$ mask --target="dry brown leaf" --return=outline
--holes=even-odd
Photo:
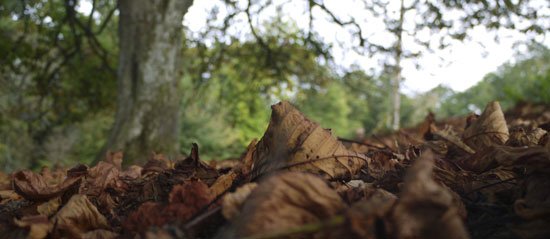
[[[535,173],[529,176],[525,179],[525,193],[523,198],[517,200],[514,204],[514,209],[517,215],[525,219],[530,220],[549,218],[550,216],[550,177],[546,174]]]
[[[375,189],[371,187],[365,188],[367,193],[365,199],[354,204],[347,212],[347,216],[349,223],[350,230],[354,235],[349,237],[359,238],[373,239],[382,238],[388,238],[388,227],[387,216],[395,204],[397,200],[396,196],[382,189]]]
[[[301,171],[315,173],[331,179],[338,178],[350,178],[358,173],[362,167],[366,164],[367,157],[363,155],[347,150],[332,134],[331,132],[320,127],[320,125],[308,119],[288,102],[284,101],[272,106],[272,113],[270,122],[268,128],[260,141],[259,141],[253,154],[254,163],[254,167],[251,175],[253,179],[268,173],[281,169],[286,168],[293,171]]]
[[[126,179],[127,180],[131,180],[136,179],[141,177],[142,173],[142,167],[135,165],[131,165],[133,166],[129,166],[126,170],[121,173],[120,174],[120,178]]]
[[[102,229],[98,229],[96,230],[90,231],[82,235],[82,239],[112,239],[119,238],[119,235],[116,233],[108,230]]]
[[[463,134],[464,142],[475,150],[480,150],[493,145],[503,145],[509,139],[509,131],[500,105],[496,100],[488,104],[481,116],[471,123],[465,130]]]
[[[39,201],[47,200],[58,196],[74,185],[77,185],[80,181],[82,175],[78,175],[73,177],[69,175],[64,181],[59,184],[55,185],[51,185],[46,182],[42,175],[33,172],[28,170],[16,172],[13,176],[13,182],[14,190],[19,194],[28,200]]]
[[[55,226],[54,230],[55,236],[62,236],[72,238],[80,238],[87,232],[98,229],[109,229],[109,227],[106,219],[90,201],[86,195],[77,194],[72,196],[68,202],[64,205],[54,217],[53,220]]]
[[[495,150],[492,156],[499,165],[506,166],[510,166],[526,168],[531,170],[545,172],[550,172],[550,149],[538,146],[534,146],[527,148],[516,148],[504,146],[495,147]]]
[[[124,153],[120,151],[114,152],[108,151],[106,154],[105,162],[115,165],[116,168],[120,170],[122,169],[123,154]]]
[[[61,202],[61,198],[59,197],[57,197],[52,199],[47,202],[41,204],[37,206],[37,212],[41,215],[47,216],[48,217],[54,215],[57,211],[60,206]]]
[[[404,239],[413,238],[435,239],[442,238],[460,239],[465,238],[469,238],[468,234],[458,213],[459,210],[451,193],[432,179],[434,163],[434,156],[432,152],[428,150],[421,155],[409,170],[405,178],[404,188],[399,201],[396,205],[391,216],[393,221],[392,224],[396,238]]]
[[[241,210],[242,206],[244,202],[248,197],[252,191],[254,189],[257,187],[257,183],[248,183],[238,188],[235,192],[226,194],[222,199],[222,214],[226,219],[230,220],[239,214]]]
[[[319,222],[329,219],[345,209],[345,205],[336,192],[329,188],[327,184],[320,178],[312,174],[297,172],[285,172],[271,176],[259,183],[258,187],[253,191],[245,202],[241,212],[235,219],[235,231],[238,238],[276,231],[282,231],[309,223]]]
[[[460,138],[454,133],[450,127],[449,127],[442,130],[438,130],[434,131],[434,135],[436,135],[451,143],[456,147],[462,150],[467,153],[472,154],[476,153],[475,152],[475,151],[463,142],[461,138]]]
[[[169,160],[162,154],[153,153],[150,158],[143,167],[141,174],[145,175],[151,173],[160,173],[172,168],[173,168],[173,163]]]
[[[241,161],[241,163],[239,169],[244,178],[248,178],[250,176],[251,170],[252,172],[254,162],[253,155],[256,149],[257,142],[256,138],[249,143],[247,150]]]
[[[4,190],[0,191],[0,205],[4,204],[10,201],[13,201],[21,199],[22,197],[14,191],[12,190]]]
[[[180,175],[184,176],[187,178],[194,177],[199,179],[205,183],[210,186],[215,182],[219,175],[216,169],[212,167],[208,164],[203,161],[199,159],[199,149],[197,144],[193,143],[190,154],[187,158],[179,161],[175,164],[175,172]]]
[[[199,211],[204,209],[214,198],[207,185],[200,181],[194,180],[190,180],[179,185],[175,185],[169,195],[169,203],[167,204],[148,202],[142,204],[137,211],[131,213],[123,224],[126,231],[131,232],[138,232],[143,233],[151,226],[161,226],[177,220],[184,222],[188,220]]]
[[[517,127],[510,130],[510,138],[506,144],[507,145],[516,147],[531,146],[539,145],[539,144],[541,140],[547,133],[546,131],[540,128],[530,129],[532,130],[527,130],[522,127]]]
[[[10,175],[9,175],[5,173],[0,171],[0,190],[12,190],[12,186],[11,179]]]
[[[395,173],[400,164],[398,160],[395,158],[393,153],[386,151],[374,151],[368,160],[368,175],[376,179],[380,179],[384,178],[387,174],[391,173]]]
[[[14,224],[19,227],[24,228],[28,228],[29,232],[26,238],[29,239],[39,239],[46,238],[51,228],[50,224],[47,217],[42,215],[37,215],[35,216],[27,216],[20,219],[14,219]]]
[[[516,237],[510,237],[510,238],[533,239],[545,239],[550,238],[550,227],[547,225],[550,225],[550,220],[546,219],[537,220],[531,221],[517,225],[512,226],[514,232]]]
[[[85,194],[89,196],[100,196],[107,188],[111,188],[121,190],[126,187],[125,183],[119,178],[120,172],[116,165],[107,162],[101,161],[96,165],[92,168],[90,168],[83,184],[80,190],[80,193]]]
[[[217,179],[210,188],[215,197],[219,196],[226,192],[230,188],[237,177],[239,175],[234,171],[230,171],[229,173],[222,175],[219,177]]]

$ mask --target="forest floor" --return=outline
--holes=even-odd
[[[44,169],[38,173],[26,170],[0,175],[0,238],[267,238],[531,238],[550,238],[550,110],[550,106],[524,103],[506,112],[502,111],[497,101],[489,103],[482,114],[437,121],[432,113],[418,126],[389,134],[358,140],[339,139],[309,119],[286,101],[272,106],[272,115],[268,129],[259,141],[253,141],[238,160],[214,161],[205,162],[200,159],[198,146],[194,144],[189,155],[173,161],[160,154],[155,154],[143,165],[122,166],[122,152],[109,153],[104,160],[93,166],[78,165],[68,169]]]

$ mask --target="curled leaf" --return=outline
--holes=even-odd
[[[284,172],[267,178],[262,182],[252,192],[244,204],[241,212],[235,219],[235,230],[237,237],[245,237],[275,231],[282,231],[293,228],[300,225],[317,222],[321,222],[330,218],[343,210],[346,206],[336,192],[329,188],[327,184],[320,178],[311,174],[296,172]]]
[[[51,228],[50,224],[47,217],[42,215],[38,215],[34,216],[27,216],[20,219],[14,219],[15,225],[22,228],[28,228],[29,232],[26,238],[31,239],[39,239],[46,238]]]
[[[136,212],[131,213],[124,223],[123,226],[127,232],[138,232],[143,233],[151,226],[161,226],[177,220],[184,222],[188,220],[194,215],[208,205],[214,198],[207,185],[201,181],[191,180],[182,184],[174,186],[169,195],[169,201],[167,204],[151,202],[143,203]]]
[[[355,238],[387,238],[388,232],[387,233],[388,227],[387,216],[391,211],[397,200],[396,196],[384,190],[367,187],[366,199],[354,204],[348,211],[347,214],[350,230],[353,233]]]
[[[237,188],[236,192],[226,194],[222,199],[222,214],[225,218],[230,220],[239,214],[241,210],[242,206],[244,202],[248,197],[254,188],[258,187],[256,183],[249,183]]]
[[[403,190],[400,200],[395,207],[391,215],[396,238],[451,238],[456,239],[469,238],[468,234],[458,213],[459,209],[455,203],[456,202],[452,194],[443,187],[433,180],[432,176],[434,164],[434,154],[430,151],[426,151],[420,157],[412,166],[407,173]]]
[[[85,233],[82,237],[82,239],[99,239],[97,238],[106,239],[112,239],[119,238],[119,235],[116,233],[108,230],[102,229],[98,229]]]
[[[221,195],[226,192],[230,188],[237,177],[238,175],[235,171],[231,171],[228,173],[220,176],[213,184],[210,188],[212,192],[216,197]]]
[[[177,174],[184,175],[186,178],[193,177],[197,178],[204,182],[208,185],[212,185],[216,180],[219,175],[218,174],[217,170],[206,163],[199,158],[199,149],[197,144],[193,143],[190,154],[187,158],[179,161],[175,164],[175,171]]]
[[[115,188],[124,187],[124,183],[119,179],[120,172],[116,165],[102,161],[100,161],[97,165],[92,168],[88,170],[88,174],[83,185],[79,192],[90,196],[98,196],[104,192],[106,188]]]
[[[59,184],[54,185],[48,184],[42,175],[33,172],[28,170],[16,172],[13,176],[13,186],[15,191],[26,199],[36,201],[41,201],[50,199],[56,197],[60,195],[74,185],[79,184],[82,175],[72,177],[69,175],[64,181]]]
[[[518,147],[529,146],[533,146],[538,145],[541,140],[547,133],[546,131],[540,128],[530,129],[532,130],[527,130],[522,127],[516,127],[518,128],[511,129],[510,132],[510,138],[506,144],[510,146]]]
[[[98,229],[109,229],[109,227],[106,219],[89,200],[87,196],[79,194],[72,196],[68,202],[58,212],[53,219],[55,227],[55,235],[73,238],[80,238],[87,232]]]
[[[37,206],[37,212],[41,215],[47,216],[48,217],[54,215],[57,211],[60,206],[61,202],[61,198],[59,197],[51,199],[47,202],[41,204]]]
[[[350,178],[358,173],[361,168],[366,164],[367,157],[363,155],[347,150],[331,133],[331,132],[320,127],[320,125],[308,119],[288,102],[284,101],[272,106],[272,113],[270,122],[268,128],[260,141],[259,141],[253,154],[254,167],[251,175],[253,179],[268,173],[284,168],[294,171],[301,171],[315,173],[331,179],[338,178]]]
[[[506,121],[500,105],[496,100],[488,104],[480,117],[474,120],[470,124],[465,130],[463,134],[463,137],[466,144],[476,150],[480,150],[493,145],[502,145],[509,139],[509,133]]]

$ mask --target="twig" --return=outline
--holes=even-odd
[[[379,149],[384,149],[386,148],[382,147],[372,144],[365,142],[363,142],[356,140],[349,139],[338,137],[338,140],[342,142],[354,143],[367,146],[372,147]]]
[[[363,159],[361,160],[367,161],[367,157],[364,155],[356,153],[356,155],[348,154],[350,155],[335,155],[317,158],[308,161],[304,161],[290,164],[283,167],[281,168],[283,169],[287,169],[292,167],[310,163],[323,160],[330,159],[334,158],[335,159],[343,157],[349,157]]]
[[[476,192],[486,188],[494,186],[500,184],[509,182],[513,180],[518,179],[514,177],[515,178],[511,178],[492,183],[482,186],[479,187],[470,191],[471,192],[466,193],[466,195],[468,195],[474,192]]]

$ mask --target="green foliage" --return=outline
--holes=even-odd
[[[181,120],[181,152],[187,153],[191,143],[199,143],[203,159],[223,159],[238,156],[252,139],[261,137],[267,126],[270,114],[269,105],[283,99],[291,100],[309,117],[343,137],[357,137],[362,131],[366,136],[389,130],[391,115],[391,63],[376,76],[355,67],[344,73],[331,61],[327,45],[312,31],[301,29],[278,11],[275,17],[263,23],[256,29],[258,36],[232,36],[207,32],[194,39],[189,32],[181,68],[185,72],[180,87],[182,97]],[[92,18],[74,10],[74,6],[65,5],[80,1],[16,1],[10,0],[0,5],[0,126],[0,169],[9,171],[32,166],[72,164],[76,161],[86,163],[91,162],[106,140],[115,115],[116,89],[116,70],[118,51],[116,1],[97,0]],[[402,95],[402,108],[401,121],[405,127],[420,122],[430,109],[440,117],[466,114],[471,111],[482,109],[487,102],[497,98],[505,108],[523,100],[550,103],[550,55],[548,47],[533,44],[528,55],[518,56],[518,62],[506,64],[496,72],[489,74],[476,86],[462,93],[456,93],[442,85],[424,94],[412,96]],[[453,1],[444,1],[433,6],[426,19],[435,25],[421,27],[450,27],[440,13],[446,8],[458,9],[470,7]],[[477,17],[485,24],[491,24],[490,13]],[[373,45],[372,50],[385,54],[393,50],[378,48]],[[465,37],[464,32],[456,32],[455,38]],[[504,8],[492,15],[505,14]],[[229,19],[224,24],[234,24],[233,20]]]
[[[331,128],[336,135],[345,136],[352,136],[353,130],[355,128],[359,128],[360,126],[359,122],[354,121],[350,105],[350,101],[355,100],[347,97],[346,90],[340,81],[334,80],[325,87],[327,88],[318,89],[314,88],[308,89],[302,91],[303,97],[297,103],[297,104],[301,111],[311,119],[319,122],[322,127]]]
[[[472,111],[480,112],[489,101],[498,100],[504,109],[511,107],[519,101],[526,101],[544,103],[550,104],[550,69],[548,62],[550,62],[550,49],[540,45],[530,45],[530,50],[527,54],[517,56],[518,62],[514,64],[509,62],[500,67],[498,71],[487,75],[478,84],[464,92],[456,94],[448,98],[443,102],[439,111],[442,117],[454,115],[464,115]]]

